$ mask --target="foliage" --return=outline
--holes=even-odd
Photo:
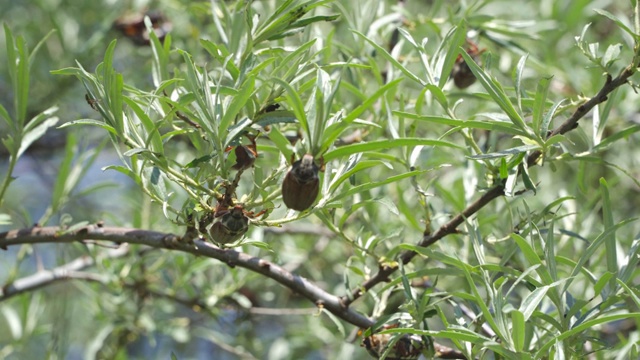
[[[287,0],[179,3],[167,1],[164,6],[177,10],[175,32],[159,40],[148,18],[150,49],[119,51],[126,39],[110,41],[98,66],[81,60],[52,72],[59,79],[76,78],[87,98],[86,114],[57,128],[70,131],[49,204],[37,224],[62,226],[60,236],[101,220],[97,214],[68,214],[73,200],[93,193],[104,196],[104,184],[82,189],[78,186],[109,140],[118,160],[104,170],[123,174],[135,182],[136,219],[109,215],[119,225],[173,232],[186,244],[204,238],[230,255],[235,250],[279,265],[341,298],[350,309],[371,318],[373,326],[362,330],[362,338],[411,345],[426,356],[434,356],[434,346],[446,345],[465,358],[633,358],[638,356],[638,226],[634,221],[638,188],[637,131],[633,77],[640,62],[640,11],[637,3],[610,3],[605,11],[580,2],[554,3],[550,9],[524,2],[517,12],[506,13],[501,1],[427,2]],[[87,256],[73,287],[55,287],[9,298],[3,289],[0,307],[10,340],[0,340],[0,355],[17,358],[49,355],[62,357],[79,343],[86,357],[203,356],[192,344],[202,340],[216,354],[227,353],[239,358],[367,358],[354,336],[357,326],[329,308],[295,297],[299,289],[279,286],[253,270],[181,252],[133,245],[126,249],[105,249],[107,241],[66,244],[65,258]],[[8,154],[0,190],[0,223],[19,227],[19,204],[7,201],[6,190],[21,187],[15,180],[16,165],[29,146],[58,122],[55,105],[27,120],[31,74],[35,51],[52,40],[46,38],[32,49],[5,24],[5,46],[13,104],[0,105],[0,114],[7,126],[1,137]],[[310,153],[319,169],[319,193],[312,206],[301,211],[287,209],[282,199],[282,184],[295,161]],[[39,248],[26,239],[2,279],[6,289],[20,289],[27,274],[21,267]],[[229,214],[245,216],[250,225],[223,241],[215,234]],[[449,78],[464,65],[477,81],[467,89],[455,88]],[[179,31],[188,16],[206,11],[209,16],[192,35]],[[85,319],[76,324],[71,306],[42,296],[42,291],[64,300],[74,294]],[[91,147],[79,141],[92,126],[104,140]],[[148,59],[141,65],[127,66],[136,55]],[[376,352],[392,358],[394,346]],[[276,325],[265,314],[277,313]],[[310,196],[307,188],[293,196]]]

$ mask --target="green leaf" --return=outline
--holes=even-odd
[[[14,97],[14,109],[16,114],[15,119],[18,125],[17,128],[21,128],[25,124],[27,111],[29,88],[29,53],[24,39],[21,35],[15,38],[6,22],[4,25],[7,54],[7,62],[9,75],[13,89]]]
[[[602,199],[602,216],[605,230],[609,229],[614,227],[613,210],[609,193],[608,184],[604,178],[600,178],[600,191]],[[605,255],[608,273],[609,272],[617,274],[618,270],[617,257],[617,249],[615,231],[611,231],[604,239],[605,245]],[[611,279],[609,283],[609,292],[615,292],[616,279]]]
[[[518,108],[522,112],[522,95],[527,93],[525,91],[522,87],[522,77],[529,54],[527,53],[521,57],[517,65],[515,73],[515,89]]]
[[[271,80],[284,88],[287,93],[287,100],[300,124],[304,133],[309,134],[310,132],[309,125],[302,101],[297,91],[287,82],[281,79],[277,78],[272,78]]]
[[[619,271],[618,280],[625,282],[628,282],[634,275],[638,262],[640,262],[640,238],[636,238],[627,252],[627,256],[625,257],[620,265],[621,267]]]
[[[329,193],[331,193],[336,190],[338,186],[355,174],[363,170],[380,165],[385,164],[381,161],[377,160],[365,160],[361,161],[358,161],[351,166],[348,166],[348,161],[343,172],[339,171],[337,175],[332,179],[328,189]],[[358,155],[352,155],[353,157]]]
[[[129,157],[133,156],[137,154],[146,153],[148,153],[153,152],[150,149],[146,148],[133,148],[128,150],[123,153],[124,156]]]
[[[264,127],[271,125],[276,124],[297,123],[297,119],[292,111],[286,110],[274,110],[276,111],[266,112],[257,115],[254,119],[254,124]]]
[[[519,309],[523,317],[523,321],[528,321],[533,314],[537,309],[540,303],[541,303],[550,287],[549,285],[545,285],[547,286],[538,287],[525,298],[522,302]]]
[[[128,97],[123,97],[124,102],[132,109],[142,124],[146,131],[145,146],[148,146],[150,151],[154,152],[158,154],[164,154],[164,147],[160,133],[158,129],[159,124],[155,124],[142,108],[138,104],[135,100],[131,99]]]
[[[535,195],[536,193],[536,187],[535,183],[531,180],[526,162],[521,162],[519,165],[519,171],[518,171],[521,176],[526,189],[532,191]]]
[[[604,231],[598,235],[584,251],[580,255],[580,257],[576,265],[569,276],[567,278],[568,280],[562,290],[562,292],[565,292],[575,278],[577,274],[581,271],[585,263],[586,263],[592,259],[596,251],[606,240],[611,241],[610,238],[611,234],[615,232],[618,229],[628,224],[637,220],[633,218],[624,220],[614,225],[609,227],[605,227]],[[617,273],[617,269],[613,271]]]
[[[57,117],[49,117],[34,128],[25,133],[23,136],[21,144],[16,156],[18,157],[35,141],[44,135],[45,132],[51,127],[55,126],[60,119]]]
[[[220,136],[225,133],[240,111],[246,105],[252,94],[255,86],[255,76],[249,75],[240,88],[238,95],[234,97],[228,107],[226,108],[219,127],[219,132]]]
[[[225,64],[225,69],[228,71],[230,76],[235,80],[239,79],[240,71],[237,67],[233,61],[226,61],[226,58],[230,55],[228,50],[221,44],[216,44],[206,39],[200,39],[200,42],[204,49],[211,55],[221,63]],[[214,19],[217,19],[217,16],[214,16]]]
[[[279,74],[283,72],[287,75],[283,78],[288,79],[291,73],[297,70],[298,66],[303,59],[306,55],[311,47],[315,44],[318,39],[315,38],[299,46],[283,59],[279,64],[274,70],[271,74]]]
[[[462,52],[460,52],[474,75],[493,99],[507,115],[518,128],[527,134],[531,134],[520,114],[516,110],[503,89],[500,83],[494,79],[478,66],[470,55],[468,54],[461,48]]]
[[[0,117],[4,119],[7,125],[11,130],[11,128],[15,128],[14,124],[8,112],[5,107],[1,104],[0,105]]]
[[[243,133],[245,128],[246,128],[252,124],[251,120],[247,118],[244,118],[228,129],[227,140],[224,147],[230,146],[241,137]]]
[[[640,307],[640,298],[636,292],[638,288],[634,288],[636,289],[635,291],[626,284],[621,280],[617,279],[619,285],[629,294],[631,298],[634,302],[636,306],[636,307]]]
[[[308,140],[310,144],[311,154],[320,153],[320,140],[326,127],[327,121],[325,111],[330,111],[330,105],[325,107],[325,94],[330,97],[333,92],[330,75],[319,67],[316,71],[316,79],[312,97],[310,97],[307,109],[308,115],[312,115],[308,119],[311,132]],[[327,99],[329,102],[331,99]]]
[[[338,121],[328,127],[324,131],[324,136],[322,140],[322,146],[319,153],[321,154],[325,151],[330,148],[348,126],[352,123],[366,110],[373,106],[378,99],[388,91],[398,85],[402,81],[401,77],[388,83],[378,89],[368,98],[361,104],[354,109],[340,121]]]
[[[214,139],[219,140],[217,130],[218,128],[214,126],[218,120],[217,116],[213,112],[213,107],[209,93],[210,92],[208,84],[206,83],[208,79],[204,79],[199,73],[197,68],[190,54],[182,51],[183,59],[186,65],[186,77],[185,86],[194,97],[197,104],[195,121],[204,129],[211,134]]]
[[[329,318],[333,323],[338,331],[338,332],[344,339],[347,335],[343,323],[338,317],[323,307],[321,310],[323,314],[327,315]]]
[[[486,303],[483,295],[481,295],[479,290],[476,285],[476,283],[473,279],[470,272],[469,267],[465,266],[461,268],[463,270],[467,283],[471,290],[471,293],[474,303],[479,307],[484,318],[488,323],[499,338],[503,341],[508,338],[502,332],[502,327],[497,323],[492,311],[491,312],[489,308]]]
[[[547,99],[550,84],[552,77],[544,78],[539,80],[536,91],[533,110],[533,124],[532,126],[540,136],[546,136],[546,133],[542,133],[541,128],[543,121],[543,116]]]
[[[108,125],[102,121],[91,119],[77,119],[79,120],[75,120],[67,122],[57,127],[59,129],[77,125],[86,125],[97,126],[102,128],[106,130],[115,135],[117,134],[114,128]]]
[[[550,109],[545,115],[540,125],[540,129],[539,136],[543,138],[543,139],[547,137],[547,134],[549,130],[549,125],[553,118],[558,108],[564,103],[566,99],[562,99],[554,104]]]
[[[479,160],[499,158],[508,157],[506,156],[516,155],[530,151],[539,149],[539,145],[524,145],[516,147],[495,152],[491,153],[468,156],[470,159]]]
[[[461,148],[459,145],[443,141],[418,138],[399,138],[401,139],[381,140],[376,140],[368,142],[352,144],[340,147],[326,153],[324,156],[325,163],[337,158],[363,152],[388,149],[396,147],[413,146],[427,146]]]
[[[521,352],[523,350],[526,337],[525,324],[525,317],[521,311],[515,310],[510,313],[512,322],[512,336],[514,344],[514,347],[517,352]]]
[[[421,86],[425,86],[428,84],[412,72],[403,65],[390,54],[387,51],[387,50],[363,34],[356,30],[351,30],[356,34],[368,42],[371,46],[375,48],[376,52],[381,55],[395,67],[403,73],[410,79],[416,82]]]
[[[442,89],[433,84],[428,84],[424,87],[426,88],[422,91],[429,91],[433,95],[436,100],[441,106],[445,110],[449,108],[449,106],[447,98]],[[416,110],[418,110],[417,107]]]
[[[155,32],[152,24],[148,16],[145,16],[144,22],[148,33],[153,56],[152,69],[152,75],[154,86],[159,87],[162,82],[170,79],[168,68],[168,51],[158,38]],[[170,46],[170,35],[164,38],[165,45]]]
[[[594,290],[594,294],[599,295],[604,299],[602,300],[606,300],[608,296],[607,295],[609,294],[603,293],[604,286],[608,284],[613,277],[614,279],[616,275],[615,273],[610,272],[606,272],[600,276],[597,281],[593,288]]]
[[[290,28],[298,28],[305,27],[311,24],[318,22],[329,22],[337,20],[340,16],[341,15],[319,15],[321,16],[317,16],[301,19],[290,25]],[[275,38],[270,38],[273,39]]]
[[[515,127],[511,122],[495,121],[464,120],[454,119],[443,117],[427,115],[421,115],[394,110],[392,113],[398,116],[412,119],[420,121],[424,121],[432,123],[448,125],[454,127],[475,129],[479,129],[496,131],[514,135],[520,135],[524,137],[525,133]]]
[[[521,236],[517,234],[513,233],[509,236],[514,239],[520,249],[528,262],[532,265],[542,265],[542,261],[536,252],[526,240]],[[554,281],[544,266],[540,266],[536,269],[539,276],[540,276],[543,283],[547,285],[551,285]]]
[[[19,340],[23,337],[24,331],[22,322],[17,312],[13,307],[7,306],[2,306],[0,310],[4,316],[8,329],[7,337],[11,336],[11,339],[15,340]]]
[[[38,42],[31,52],[29,56],[29,67],[31,67],[32,66],[36,56],[38,52],[49,38],[50,37],[55,33],[56,33],[56,29],[52,29]]]
[[[604,315],[594,319],[584,322],[579,325],[574,327],[569,330],[556,335],[539,348],[534,357],[537,359],[543,358],[549,354],[549,349],[555,344],[560,341],[562,341],[599,325],[625,319],[632,319],[636,321],[640,320],[640,313],[624,313],[622,314]]]
[[[429,170],[417,170],[409,172],[403,174],[392,176],[384,180],[376,182],[369,182],[365,184],[359,185],[351,188],[345,192],[339,194],[324,203],[336,201],[352,196],[355,194],[364,192],[372,189],[378,187],[382,186],[402,180],[408,178],[420,175],[427,172]]]
[[[117,165],[110,165],[102,168],[103,171],[108,170],[114,170],[125,175],[134,180],[137,184],[141,185],[140,177],[128,167]]]
[[[622,44],[618,43],[616,44],[609,45],[603,57],[602,62],[605,67],[609,67],[614,64],[613,63],[619,59],[621,50],[622,48]]]
[[[593,148],[592,152],[596,153],[601,151],[607,148],[617,141],[623,139],[628,139],[630,135],[640,131],[640,125],[634,125],[630,127],[620,131],[618,131],[611,135],[606,138]]]
[[[274,126],[267,135],[272,142],[274,143],[278,150],[287,160],[290,159],[294,152],[293,150],[293,146],[287,138]]]
[[[506,179],[508,176],[508,172],[509,168],[507,167],[507,163],[505,158],[503,156],[500,160],[500,166],[499,170],[500,178],[502,179]]]
[[[285,30],[287,26],[296,21],[306,13],[305,9],[301,6],[291,10],[291,7],[294,2],[293,0],[287,0],[282,2],[278,9],[256,30],[253,41],[256,45]]]
[[[457,25],[455,31],[451,37],[448,45],[447,46],[447,51],[442,68],[438,85],[439,88],[443,88],[446,83],[450,77],[451,72],[453,68],[457,58],[460,50],[466,39],[467,33],[466,24],[466,20],[463,18]]]
[[[638,34],[637,34],[631,29],[627,26],[619,19],[615,16],[607,11],[602,9],[594,9],[594,11],[600,15],[604,16],[615,22],[618,26],[621,29],[628,33],[637,43],[640,39],[640,38]]]

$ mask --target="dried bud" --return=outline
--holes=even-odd
[[[209,231],[212,238],[216,243],[225,244],[233,242],[239,239],[248,231],[249,225],[249,220],[245,214],[242,206],[237,205],[230,210],[226,210],[214,215],[218,218],[214,222]]]
[[[234,151],[236,158],[236,163],[232,167],[232,169],[237,170],[245,170],[250,168],[253,166],[257,156],[258,156],[255,146],[249,145],[247,146],[243,145],[239,145],[235,147]]]
[[[300,211],[306,210],[314,203],[319,191],[319,180],[318,173],[319,169],[314,160],[312,154],[305,154],[301,160],[294,162],[291,169],[286,175],[282,185],[282,189],[283,201],[288,208]]]

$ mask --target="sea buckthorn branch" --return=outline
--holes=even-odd
[[[201,239],[196,239],[191,242],[185,242],[178,236],[173,234],[129,228],[109,227],[98,224],[92,224],[68,231],[59,227],[35,227],[8,231],[0,234],[0,247],[4,248],[15,245],[49,243],[68,243],[88,241],[107,241],[119,244],[135,244],[144,245],[154,248],[181,251],[218,260],[232,267],[238,266],[263,275],[274,280],[311,301],[319,308],[326,310],[345,321],[361,328],[368,328],[374,325],[374,321],[342,303],[340,298],[325,291],[304,277],[292,273],[269,261],[230,249],[222,249]],[[75,279],[102,282],[98,275],[89,273],[81,273],[77,271],[94,264],[89,258],[81,258],[53,270],[33,274],[30,282],[20,281],[28,278],[19,279],[6,286],[0,296],[0,301],[24,292],[37,289],[58,281]],[[456,359],[465,359],[463,354],[446,346],[434,344],[436,351],[441,358]]]
[[[100,274],[81,271],[94,265],[96,261],[92,256],[84,255],[65,264],[54,268],[50,270],[41,270],[31,275],[16,279],[7,284],[0,289],[0,302],[5,301],[15,296],[42,288],[59,282],[73,280],[80,280],[92,282],[104,283],[108,280]],[[111,258],[116,258],[124,256],[129,252],[129,246],[121,246],[115,249],[111,249],[98,257],[98,261],[106,257]]]

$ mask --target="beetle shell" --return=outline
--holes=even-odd
[[[223,214],[214,222],[209,231],[212,238],[216,243],[225,244],[233,242],[239,239],[248,231],[249,225],[249,220],[245,215],[241,206],[238,205]]]
[[[460,89],[464,89],[472,85],[476,80],[476,78],[467,64],[462,58],[458,58],[460,59],[456,61],[452,70],[451,77],[453,78],[455,86]],[[472,56],[477,63],[478,60],[477,56]]]
[[[291,209],[301,211],[308,209],[314,202],[318,195],[319,189],[319,179],[318,175],[319,169],[314,160],[312,154],[305,154],[301,160],[294,162],[291,169],[286,175],[282,185],[282,192],[283,200],[286,206]]]
[[[404,334],[392,345],[392,347],[388,353],[386,359],[393,360],[391,359],[399,360],[418,359],[421,354],[421,350],[423,347],[423,343],[419,337],[414,335]],[[387,349],[393,335],[391,334],[374,334],[363,339],[361,346],[366,348],[369,354],[378,359]]]

